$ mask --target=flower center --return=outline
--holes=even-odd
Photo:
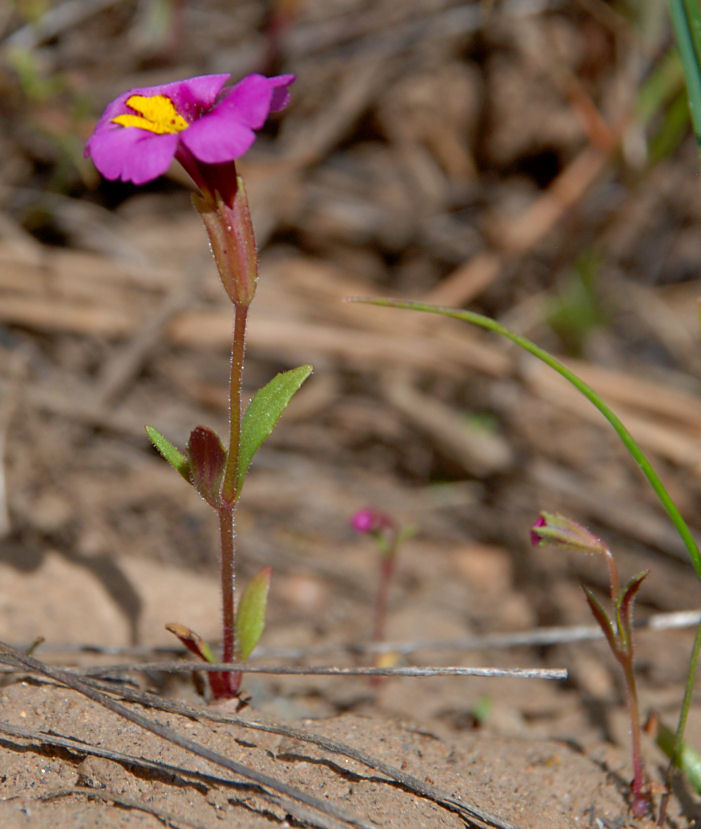
[[[112,119],[112,122],[125,127],[134,127],[146,130],[159,135],[179,132],[185,130],[190,124],[178,113],[170,99],[162,95],[147,96],[133,95],[127,99],[126,104],[138,114],[125,114],[119,115]]]

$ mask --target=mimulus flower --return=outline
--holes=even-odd
[[[219,192],[229,204],[236,187],[236,174],[232,162],[246,153],[255,139],[255,130],[260,129],[271,112],[283,109],[289,101],[288,88],[294,80],[293,74],[268,78],[258,74],[248,75],[233,87],[223,88],[230,75],[218,73],[148,88],[132,89],[122,94],[107,106],[85,148],[85,157],[90,157],[106,179],[128,181],[138,185],[151,181],[166,172],[174,158],[178,160],[204,193]]]
[[[351,518],[351,525],[354,530],[359,533],[378,533],[385,529],[396,530],[396,525],[392,518],[380,512],[369,508],[358,510]]]

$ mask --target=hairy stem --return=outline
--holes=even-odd
[[[235,650],[235,520],[234,509],[230,507],[222,507],[219,511],[221,551],[222,622],[222,661],[227,662],[233,661]]]
[[[221,504],[218,510],[220,529],[220,555],[222,602],[222,662],[234,662],[236,650],[235,629],[236,585],[235,567],[236,563],[236,547],[235,516],[238,493],[237,482],[240,446],[242,377],[245,348],[245,339],[248,305],[236,305],[233,337],[229,392],[230,439],[221,494]],[[232,698],[237,696],[241,681],[241,673],[210,674],[210,685],[215,698]]]
[[[235,634],[235,505],[230,506],[222,506],[218,511],[220,526],[221,554],[222,621],[222,662],[234,662],[236,645]],[[209,676],[210,688],[215,699],[237,698],[242,678],[241,672],[211,672]]]
[[[605,553],[609,572],[610,588],[610,594],[611,600],[615,607],[620,591],[620,585],[617,567],[612,552],[607,547]]]
[[[631,812],[637,817],[643,817],[648,814],[650,806],[649,794],[647,790],[642,757],[640,714],[634,672],[632,652],[628,652],[620,661],[624,671],[626,688],[627,703],[631,725],[632,759],[634,775],[631,787],[632,798],[631,803]]]
[[[248,305],[236,305],[229,389],[229,408],[230,436],[226,467],[221,494],[223,502],[228,505],[234,505],[237,499],[237,482],[239,459],[241,423],[241,394],[243,367],[245,350],[245,338],[248,309]]]

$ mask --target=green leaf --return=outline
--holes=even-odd
[[[146,431],[151,441],[155,447],[160,453],[181,475],[188,483],[191,483],[189,475],[189,464],[187,458],[157,430],[154,427],[146,426]]]
[[[660,722],[658,728],[656,739],[657,744],[668,757],[674,760],[675,765],[681,769],[697,793],[701,793],[701,755],[686,742],[681,743],[678,755],[675,759],[675,734],[670,729]]]
[[[622,591],[617,603],[624,617],[629,617],[632,609],[632,605],[635,598],[649,572],[648,570],[645,570],[630,579]]]
[[[236,636],[236,656],[238,660],[245,661],[250,655],[256,646],[264,630],[267,601],[272,572],[271,567],[266,566],[253,578],[244,591],[239,601],[236,614],[235,628]]]
[[[583,587],[584,592],[592,614],[601,628],[613,653],[618,657],[619,648],[613,625],[606,611],[589,588]]]
[[[622,641],[621,643],[632,655],[632,622],[633,604],[638,592],[649,572],[646,570],[632,577],[621,592],[616,604],[617,617],[620,621],[619,632],[619,637]]]
[[[312,365],[304,365],[277,375],[255,394],[243,417],[241,427],[240,449],[237,482],[237,492],[240,493],[248,469],[253,457],[263,442],[271,433],[276,423],[294,395],[313,371]]]

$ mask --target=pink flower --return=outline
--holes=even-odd
[[[369,509],[363,509],[356,512],[351,519],[351,525],[354,530],[359,533],[367,533],[377,529],[378,527],[378,522],[375,513]]]
[[[231,202],[236,186],[234,161],[246,153],[255,139],[255,130],[262,128],[270,112],[284,109],[289,99],[289,87],[294,80],[293,74],[268,78],[258,74],[249,75],[230,88],[223,88],[230,75],[219,74],[202,76],[154,87],[128,90],[108,105],[86,145],[85,152],[105,178],[143,184],[165,173],[174,158],[179,161],[204,193],[219,192],[227,203]]]
[[[396,523],[392,517],[379,511],[370,508],[366,508],[357,511],[351,518],[351,525],[354,530],[359,533],[370,533],[377,534],[383,531],[397,531],[397,527]]]
[[[546,540],[545,537],[538,532],[539,528],[544,527],[547,525],[546,519],[542,514],[532,526],[530,533],[531,544],[534,546],[538,546]]]

